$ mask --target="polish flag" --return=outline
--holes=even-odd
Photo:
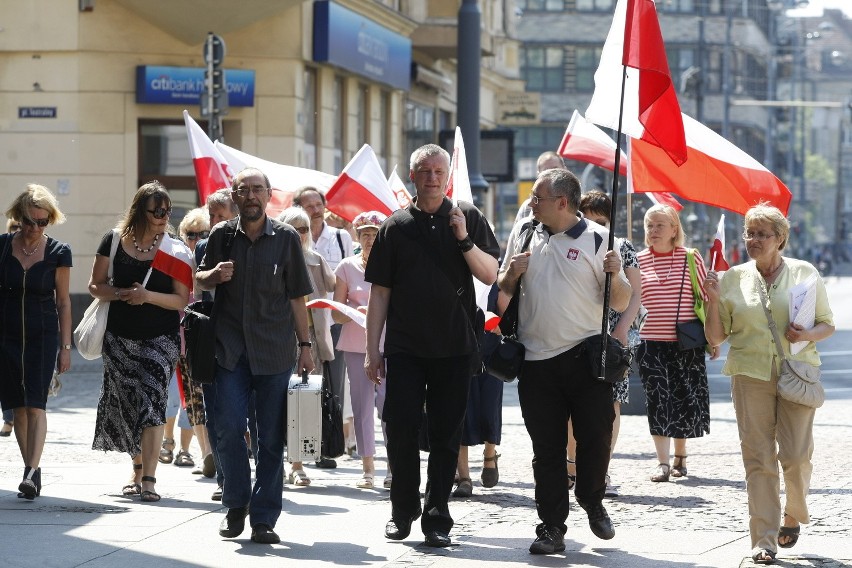
[[[396,197],[402,208],[406,207],[411,203],[412,198],[405,184],[398,174],[396,165],[388,178],[388,185]]]
[[[463,201],[473,204],[472,189],[470,183],[464,143],[460,127],[458,125],[455,130],[454,148],[450,166],[450,174],[446,192],[447,197],[451,199],[454,205],[457,205],[459,201]]]
[[[267,215],[274,217],[292,204],[292,198],[295,191],[305,186],[315,187],[321,192],[325,194],[335,181],[335,176],[314,170],[292,166],[283,165],[256,157],[252,155],[230,147],[218,141],[214,145],[231,166],[232,170],[236,173],[245,168],[250,167],[258,169],[268,177],[273,191],[269,202],[266,208]]]
[[[786,216],[792,197],[789,189],[760,163],[727,140],[702,124],[684,114],[682,118],[686,133],[688,161],[679,168],[670,162],[666,153],[655,145],[639,140],[632,140],[630,148],[630,174],[632,183],[636,192],[658,191],[664,189],[690,201],[708,204],[744,215],[749,208],[763,200],[780,209]]]
[[[634,138],[642,140],[662,148],[673,162],[680,166],[687,158],[684,128],[680,119],[680,108],[670,75],[662,36],[653,0],[617,0],[612,25],[604,45],[599,66],[595,74],[595,90],[590,104],[585,114],[587,120],[618,131],[621,105],[622,82],[624,81],[622,132]]]
[[[338,311],[347,316],[360,327],[366,328],[366,314],[346,304],[332,300],[322,299],[317,299],[306,302],[306,308],[313,309],[330,309]]]
[[[713,244],[710,250],[711,266],[711,270],[719,272],[728,270],[731,267],[725,258],[725,236],[724,225],[725,215],[722,214],[719,221]]]
[[[374,210],[388,215],[408,204],[406,200],[392,191],[373,150],[369,145],[365,143],[343,170],[326,195],[327,209],[350,221],[362,212]]]
[[[231,186],[231,180],[235,172],[228,162],[201,128],[190,116],[188,111],[184,110],[183,115],[187,131],[199,195],[200,203],[204,204],[209,195],[219,189]]]
[[[665,192],[642,192],[643,195],[647,196],[652,203],[656,205],[658,204],[667,205],[671,207],[677,211],[681,211],[683,209],[683,205],[669,193]]]
[[[616,142],[598,127],[588,121],[575,109],[557,153],[566,158],[582,161],[613,171],[614,167],[614,158],[617,147]],[[679,211],[683,209],[682,205],[668,193],[663,192],[645,193],[653,203],[664,203],[670,205]],[[628,158],[625,153],[621,152],[619,167],[620,175],[627,175]],[[632,193],[632,186],[628,178],[628,193]]]
[[[181,282],[191,290],[193,286],[193,276],[196,267],[193,253],[183,242],[164,233],[161,243],[155,254],[150,269],[155,269]],[[149,269],[142,286],[147,284],[151,271]]]

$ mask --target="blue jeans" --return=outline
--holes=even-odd
[[[208,439],[216,468],[216,478],[218,487],[222,487],[224,482],[224,477],[220,463],[220,459],[218,453],[218,440],[215,428],[215,418],[216,388],[215,383],[203,383],[202,388],[205,405],[206,426],[208,434]]]
[[[223,505],[229,508],[250,506],[250,523],[252,527],[261,523],[274,527],[282,509],[283,475],[283,452],[286,429],[286,401],[287,387],[291,372],[269,375],[254,375],[244,354],[231,372],[219,365],[216,375],[215,427],[220,464],[224,474]],[[258,448],[255,485],[251,486],[251,473],[244,434],[246,430],[250,397],[253,392],[256,396],[256,413],[258,437]]]

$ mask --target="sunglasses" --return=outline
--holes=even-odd
[[[307,227],[294,227],[295,230],[300,234],[306,234],[309,232],[309,228]]]
[[[9,230],[10,232],[14,232],[18,231],[22,228],[20,224],[12,224],[14,225],[10,225]]]
[[[41,228],[46,228],[49,224],[49,219],[46,218],[42,219],[34,219],[24,218],[23,223],[31,227],[36,225]]]
[[[209,231],[201,231],[197,232],[191,231],[186,232],[186,239],[191,240],[204,239],[209,237]]]
[[[152,214],[154,218],[158,219],[162,219],[171,215],[171,208],[158,207],[153,210],[146,210]]]

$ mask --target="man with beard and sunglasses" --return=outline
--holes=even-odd
[[[284,430],[287,386],[291,373],[314,370],[304,297],[312,291],[299,236],[290,226],[268,217],[264,212],[272,191],[267,176],[257,169],[247,168],[237,174],[232,183],[232,196],[241,214],[235,219],[216,225],[210,235],[206,251],[195,278],[200,289],[216,289],[216,402],[214,411],[219,458],[225,481],[221,502],[229,509],[219,528],[219,535],[233,539],[243,533],[246,516],[250,515],[251,541],[272,545],[281,541],[273,529],[282,510]],[[252,488],[245,436],[250,394],[255,394],[258,449],[255,483]],[[298,340],[298,361],[294,360]]]

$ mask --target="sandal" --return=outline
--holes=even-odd
[[[775,553],[767,549],[754,549],[752,556],[752,561],[756,564],[775,564],[776,555]]]
[[[495,455],[490,457],[483,456],[483,463],[494,462],[494,468],[489,468],[483,467],[481,474],[481,482],[484,487],[491,488],[495,486],[499,480],[498,459],[501,455],[495,453]]]
[[[311,481],[303,469],[295,469],[290,472],[288,479],[288,483],[298,486],[309,486],[311,483]]]
[[[164,438],[162,444],[161,451],[160,449],[158,460],[160,463],[167,464],[172,463],[174,456],[173,451],[175,447],[175,443],[174,439]],[[168,445],[171,449],[166,449]]]
[[[655,474],[650,477],[651,482],[668,482],[670,477],[671,469],[669,465],[667,464],[660,463],[657,467]]]
[[[4,421],[2,428],[0,431],[0,436],[5,437],[9,437],[13,430],[13,422]]]
[[[678,478],[687,476],[687,469],[684,462],[688,456],[675,455],[674,457],[675,459],[671,467],[670,473],[671,477]]]
[[[452,497],[464,498],[471,497],[473,492],[472,483],[471,478],[460,478],[458,484],[456,488],[452,493]]]
[[[190,453],[184,450],[180,450],[174,460],[174,465],[180,467],[194,467],[195,463]]]
[[[383,487],[387,489],[390,489],[392,485],[392,474],[389,472],[386,476],[383,481]]]
[[[778,546],[782,548],[791,548],[796,545],[800,535],[801,526],[791,527],[781,526],[779,530],[778,537],[779,539],[783,537],[790,539],[785,543],[778,542]]]
[[[134,474],[134,480],[122,487],[122,495],[127,496],[135,496],[141,494],[141,484],[135,481],[135,470],[141,470],[143,466],[140,462],[140,464],[133,464]]]
[[[568,480],[568,489],[569,491],[573,489],[575,487],[576,483],[576,474],[569,474],[571,473],[567,474]],[[568,459],[567,462],[569,464],[575,464],[575,461],[573,460]]]
[[[374,489],[374,475],[369,473],[364,473],[362,479],[356,483],[356,487],[362,489]]]
[[[161,497],[159,494],[154,491],[150,490],[142,490],[140,496],[142,502],[156,502],[160,501]],[[142,476],[142,482],[156,483],[156,478],[152,476]]]

